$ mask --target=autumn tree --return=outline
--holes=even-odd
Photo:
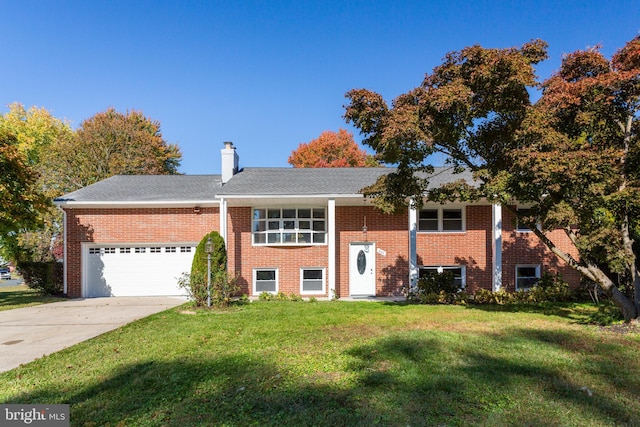
[[[297,168],[349,167],[374,167],[379,165],[372,156],[359,148],[353,137],[353,134],[341,128],[338,132],[328,131],[322,132],[318,138],[313,140],[308,143],[301,143],[297,149],[293,151],[287,162]]]
[[[60,232],[61,224],[56,220],[59,214],[50,201],[60,193],[43,168],[42,161],[59,140],[69,138],[74,134],[68,124],[54,117],[45,108],[31,107],[27,109],[19,103],[9,104],[9,111],[0,117],[0,133],[3,147],[2,176],[3,181],[1,198],[3,223],[0,235],[0,245],[5,256],[13,260],[50,258],[53,236]]]
[[[182,156],[177,145],[167,143],[162,136],[159,122],[146,117],[140,112],[132,110],[124,114],[110,108],[104,112],[99,113],[81,123],[74,138],[63,140],[51,150],[43,166],[47,168],[64,191],[71,191],[91,184],[117,174],[176,174]]]
[[[14,235],[21,230],[32,228],[38,224],[39,214],[47,205],[47,200],[40,191],[38,185],[38,175],[34,167],[29,164],[26,154],[20,149],[18,140],[14,134],[10,133],[5,129],[0,129],[0,188],[0,236]]]
[[[365,136],[364,143],[372,147],[383,161],[397,165],[397,170],[368,189],[376,198],[378,205],[387,210],[406,205],[408,198],[420,204],[424,198],[441,201],[488,199],[512,210],[512,200],[535,205],[529,216],[518,219],[532,225],[531,229],[554,253],[587,278],[597,283],[619,308],[626,320],[637,319],[640,306],[635,237],[639,234],[640,197],[638,193],[640,68],[640,42],[637,36],[608,61],[596,48],[564,56],[560,69],[542,85],[542,95],[536,103],[531,103],[529,93],[539,87],[533,66],[546,58],[546,43],[536,39],[519,48],[490,49],[474,46],[447,55],[443,63],[427,75],[420,86],[396,98],[391,107],[375,92],[360,89],[349,91],[345,115]],[[434,153],[445,154],[448,163],[459,169],[470,169],[480,184],[479,189],[459,181],[427,194],[427,173],[433,170],[427,159]],[[557,247],[547,233],[556,228],[563,229],[581,256],[577,259]],[[633,291],[625,295],[625,287]],[[613,281],[614,273],[620,282]]]

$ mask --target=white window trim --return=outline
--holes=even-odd
[[[418,233],[462,233],[466,232],[466,205],[452,204],[448,204],[446,205],[423,205],[417,212],[416,228]],[[462,222],[461,230],[443,230],[443,210],[461,210]],[[424,210],[437,210],[438,220],[438,230],[420,230],[420,212]]]
[[[328,227],[329,223],[327,215],[328,215],[328,210],[326,206],[255,206],[251,208],[251,242],[252,246],[284,246],[288,247],[295,246],[327,246],[328,242]],[[324,212],[324,216],[323,220],[325,224],[325,229],[323,233],[310,230],[293,229],[288,231],[281,229],[278,231],[282,234],[287,233],[310,233],[313,241],[314,234],[325,234],[324,242],[320,243],[312,242],[293,242],[270,243],[267,241],[264,243],[256,243],[254,237],[258,232],[254,231],[254,211],[261,209],[266,209],[264,210],[275,209],[283,210],[290,209],[295,209],[296,211],[300,209],[322,209]],[[298,221],[301,219],[296,216],[294,220]],[[312,222],[315,218],[309,218],[308,220]],[[283,218],[279,218],[278,221],[283,221]],[[269,233],[264,232],[266,237]],[[302,219],[307,221],[307,217]],[[264,219],[268,222],[268,218]]]
[[[258,268],[253,268],[252,277],[252,295],[259,295],[264,292],[267,292],[274,295],[278,293],[279,289],[279,269],[274,267],[262,267]],[[275,270],[275,290],[272,292],[266,291],[262,291],[258,292],[256,289],[257,280],[256,277],[258,271],[264,271],[267,270]]]
[[[461,269],[461,289],[466,289],[466,266],[462,265],[422,265],[418,267],[418,273],[423,269],[435,270],[441,273],[440,269],[444,270]]]
[[[322,295],[326,294],[326,268],[322,267],[300,267],[300,295],[318,295],[322,294]],[[304,270],[322,270],[322,291],[304,291],[303,287],[304,277]]]
[[[518,272],[519,268],[535,268],[536,276],[537,280],[541,278],[541,268],[540,264],[517,264],[515,267],[515,287],[516,291],[521,290],[518,286]],[[528,288],[523,288],[522,290],[528,290],[532,288],[530,287],[526,287]]]

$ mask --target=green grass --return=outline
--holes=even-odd
[[[36,290],[31,289],[25,285],[19,285],[17,286],[12,286],[0,287],[0,311],[8,310],[37,305],[64,300],[66,298],[47,296],[42,295]]]
[[[623,334],[578,323],[594,309],[586,305],[552,305],[520,311],[483,307],[433,306],[354,302],[257,302],[223,311],[194,311],[181,307],[151,316],[91,340],[0,375],[0,403],[70,403],[73,426],[199,426],[203,425],[312,426],[428,425],[449,426],[589,426],[640,425],[640,334]]]

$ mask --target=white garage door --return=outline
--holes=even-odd
[[[140,246],[95,246],[86,248],[85,257],[85,271],[84,297],[117,296],[154,296],[185,295],[185,290],[178,288],[178,280],[183,272],[190,272],[196,245],[186,245],[159,244]]]

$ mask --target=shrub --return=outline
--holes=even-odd
[[[515,292],[508,292],[504,290],[492,291],[485,289],[478,289],[475,293],[472,301],[476,304],[522,304],[533,303],[556,302],[566,302],[573,301],[575,297],[574,293],[570,288],[567,282],[565,282],[559,274],[553,275],[545,273],[536,285],[527,290],[519,290]]]
[[[461,291],[461,287],[456,282],[453,274],[449,271],[444,271],[440,273],[436,272],[429,272],[425,275],[419,278],[415,294],[410,296],[411,299],[417,299],[418,302],[425,304],[453,304],[457,299],[456,295]]]
[[[289,297],[284,293],[282,292],[278,292],[276,295],[275,299],[278,301],[289,301]]]
[[[302,297],[301,296],[294,293],[291,293],[289,296],[289,300],[293,302],[299,302],[304,301]]]
[[[226,306],[230,304],[232,296],[236,294],[239,290],[236,276],[231,277],[226,270],[227,254],[223,238],[215,230],[203,237],[196,248],[192,264],[191,272],[188,276],[184,275],[179,281],[179,285],[187,290],[190,296],[199,307],[206,306],[208,297],[207,282],[208,260],[208,255],[206,252],[206,243],[210,237],[214,246],[211,256],[211,275],[210,288],[212,305],[219,306]]]
[[[29,288],[37,290],[46,295],[63,295],[63,264],[55,261],[49,261],[47,262],[19,262],[18,268],[23,277],[24,281]]]
[[[270,293],[265,291],[266,292],[262,292],[259,296],[259,301],[270,301],[274,300],[275,296],[274,295]]]

